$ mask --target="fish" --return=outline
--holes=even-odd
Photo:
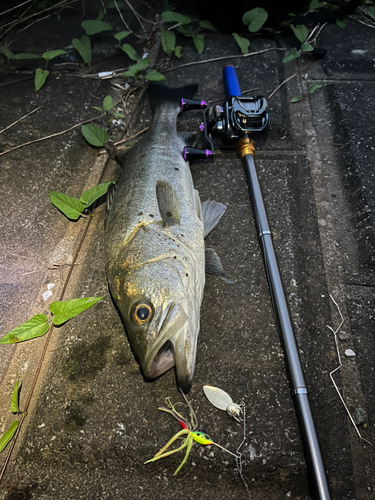
[[[193,143],[196,135],[185,132],[177,132],[177,118],[180,111],[181,97],[192,98],[197,90],[197,85],[189,85],[175,90],[160,83],[152,83],[147,91],[153,113],[153,119],[147,132],[122,160],[123,170],[117,183],[110,186],[108,191],[105,227],[107,277],[111,294],[122,318],[131,346],[146,379],[155,379],[175,366],[177,385],[186,392],[190,390],[194,374],[200,321],[200,312],[204,289],[206,269],[230,282],[232,278],[224,272],[219,258],[213,249],[206,249],[204,239],[216,225],[226,210],[226,205],[211,200],[201,203],[199,194],[194,186],[189,164],[184,159],[182,153],[185,146]]]

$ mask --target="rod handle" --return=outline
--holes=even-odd
[[[240,96],[242,95],[240,86],[236,72],[235,68],[231,64],[223,68],[223,81],[224,85],[225,93],[227,99],[232,96]]]

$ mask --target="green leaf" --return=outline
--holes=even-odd
[[[192,37],[193,39],[194,44],[197,51],[200,55],[204,50],[205,44],[203,35],[197,35]]]
[[[306,44],[302,44],[301,47],[302,52],[310,52],[314,50],[313,46],[311,44],[305,43]]]
[[[149,65],[149,58],[147,57],[143,59],[142,59],[135,64],[129,67],[129,69],[121,76],[126,77],[134,77],[142,70],[148,67]]]
[[[125,118],[125,115],[121,113],[115,112],[114,114],[113,112],[113,117]]]
[[[257,7],[245,13],[242,18],[243,23],[248,26],[249,32],[255,32],[259,31],[268,18],[268,14],[266,10],[260,7]]]
[[[87,207],[91,206],[94,202],[106,193],[110,184],[113,184],[113,182],[109,182],[105,183],[102,183],[84,192],[79,200]]]
[[[294,33],[297,39],[302,43],[304,43],[307,38],[308,34],[308,31],[305,25],[300,25],[294,26],[292,23],[290,26]]]
[[[102,21],[104,18],[104,11],[102,10],[101,9],[98,13],[96,20],[97,21]]]
[[[121,48],[127,54],[129,58],[135,61],[139,61],[139,59],[138,55],[131,45],[127,44],[123,44]]]
[[[186,37],[190,38],[196,35],[191,25],[181,25],[176,28],[176,29],[179,33]]]
[[[19,408],[18,402],[19,398],[18,399],[19,393],[18,389],[19,387],[19,380],[18,378],[14,387],[11,400],[11,404],[10,409],[12,413],[18,414]]]
[[[13,329],[9,332],[0,340],[0,344],[11,344],[20,342],[24,341],[45,335],[49,329],[49,326],[47,322],[47,316],[43,314],[38,314],[24,323],[20,325]]]
[[[249,40],[240,36],[236,33],[232,33],[232,35],[236,41],[240,48],[242,54],[247,54],[249,50],[250,42]]]
[[[89,298],[74,299],[61,302],[60,301],[52,302],[50,306],[50,312],[54,315],[52,321],[55,326],[61,325],[70,319],[74,317],[91,307],[104,298],[105,297],[87,297]]]
[[[116,5],[114,1],[110,1],[107,6],[107,9],[111,8],[115,8],[117,9]],[[118,7],[121,8],[125,7],[124,2],[117,0],[117,2],[116,2]]]
[[[322,2],[318,0],[311,0],[309,8],[309,12],[315,10],[316,10],[328,4],[326,2]]]
[[[44,52],[42,55],[42,57],[48,61],[53,59],[54,58],[67,53],[67,52],[63,50],[57,49],[58,50],[53,50],[48,52]]]
[[[44,85],[49,74],[49,71],[47,70],[43,70],[38,68],[35,72],[34,85],[35,83],[35,90],[36,92],[40,90],[43,86]]]
[[[145,77],[147,80],[152,81],[162,81],[166,80],[166,77],[160,73],[154,70],[151,70]]]
[[[86,20],[81,23],[81,25],[86,32],[87,35],[94,35],[101,32],[106,31],[112,30],[113,29],[111,25],[103,21],[91,20]]]
[[[181,56],[181,54],[182,46],[177,46],[174,52],[175,56],[178,58],[182,57]]]
[[[200,21],[199,24],[202,28],[214,31],[218,31],[217,30],[214,26],[209,20],[204,20],[206,21]]]
[[[101,114],[103,112],[102,108],[95,106],[91,106],[91,108],[96,110],[100,112]]]
[[[21,53],[14,55],[13,59],[16,60],[24,60],[39,59],[42,57],[40,56],[35,54],[27,53]]]
[[[61,211],[64,215],[70,219],[75,220],[79,218],[85,207],[79,200],[73,197],[54,191],[50,191],[49,194],[52,204]]]
[[[116,33],[114,36],[119,42],[128,36],[133,32],[129,31],[121,31],[123,32]]]
[[[375,20],[375,6],[370,6],[366,7],[367,14],[374,20]]]
[[[162,25],[160,29],[161,33],[161,41],[163,50],[169,57],[175,50],[175,42],[176,38],[174,33],[170,30],[166,30]]]
[[[296,49],[293,49],[290,53],[285,56],[283,60],[283,63],[287,63],[291,61],[300,57],[301,56],[299,52],[298,53]]]
[[[81,130],[82,134],[89,144],[95,146],[102,147],[109,139],[108,133],[103,129],[93,124],[86,124],[81,126]]]
[[[7,445],[12,439],[16,431],[19,424],[19,420],[15,420],[11,425],[9,428],[3,435],[0,439],[0,453],[5,449]]]
[[[76,38],[73,39],[72,42],[73,47],[77,50],[80,55],[85,63],[91,63],[92,59],[91,47],[91,43],[89,38],[87,35],[83,35],[80,40]]]
[[[174,23],[189,24],[192,22],[192,19],[187,16],[185,16],[176,12],[170,11],[164,11],[166,12],[162,12],[161,16],[164,22]]]
[[[303,98],[303,96],[299,96],[297,97],[293,97],[290,101],[290,103],[295,103],[301,101]]]
[[[0,49],[3,54],[9,59],[13,60],[15,56],[14,55],[12,51],[8,48],[4,46],[0,46]]]
[[[317,90],[317,89],[322,88],[322,84],[318,83],[319,82],[315,82],[312,84],[311,85],[308,90],[308,93],[312,94],[313,93]]]
[[[343,29],[347,26],[348,22],[348,20],[349,20],[347,16],[342,19],[336,19],[336,22],[337,26],[338,26]]]
[[[105,97],[103,101],[103,107],[105,111],[110,111],[113,107],[113,98],[109,95]]]

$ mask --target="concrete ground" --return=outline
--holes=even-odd
[[[372,29],[351,19],[344,30],[328,24],[318,37],[318,46],[328,49],[322,60],[308,57],[283,65],[284,50],[262,37],[251,38],[251,52],[271,49],[248,58],[230,58],[239,52],[233,38],[216,35],[206,36],[206,50],[199,56],[189,40],[181,39],[182,57],[165,62],[162,69],[172,87],[198,81],[200,99],[223,102],[222,67],[234,63],[243,89],[266,97],[296,72],[269,100],[272,124],[267,140],[256,141],[256,160],[295,329],[332,496],[336,500],[369,500],[375,498],[375,454],[371,443],[375,443],[374,310],[374,254],[375,182],[373,164],[375,117],[375,49]],[[168,398],[180,402],[173,369],[153,382],[146,382],[132,353],[120,317],[111,300],[106,281],[102,203],[96,210],[63,299],[104,295],[102,302],[60,327],[54,329],[31,402],[0,487],[0,499],[107,499],[248,498],[232,457],[217,448],[194,445],[188,462],[176,478],[172,475],[183,456],[179,455],[143,466],[179,429],[178,423],[157,408]],[[238,279],[232,286],[211,275],[207,276],[201,319],[195,379],[189,398],[203,426],[215,441],[234,452],[242,441],[242,426],[208,404],[201,386],[216,385],[247,405],[246,442],[243,447],[243,475],[253,500],[309,499],[305,461],[253,219],[243,169],[235,149],[218,144],[214,162],[191,164],[193,179],[202,201],[212,198],[228,205],[227,213],[206,243],[220,254],[225,269]],[[56,190],[76,197],[99,181],[107,157],[86,143],[79,128],[0,156],[1,163],[0,318],[1,335],[38,313],[47,313],[50,302],[59,299],[67,267],[57,267],[71,262],[88,220],[69,221],[51,205],[47,191]],[[125,84],[124,78],[105,80],[85,76],[129,66],[131,60],[115,48],[113,36],[109,33],[95,37],[93,67],[75,66],[52,71],[44,88],[34,93],[32,72],[36,62],[18,63],[18,72],[11,72],[3,60],[1,84],[1,130],[38,106],[39,110],[0,135],[1,151],[69,128],[96,115],[90,106],[99,106],[108,93],[117,101],[123,93],[111,83]],[[2,434],[14,419],[8,410],[15,379],[22,379],[21,408],[26,404],[46,337],[19,344],[1,346],[0,429]],[[82,36],[82,11],[64,12],[59,22],[54,15],[13,36],[12,52],[38,52],[68,46],[73,37]],[[337,340],[343,366],[333,375],[351,413],[365,411],[357,429],[365,440],[360,440],[328,375],[339,365],[332,328],[337,329],[341,320],[331,294],[345,319]],[[127,101],[128,114],[135,110],[129,136],[145,128],[152,117],[148,103],[137,91]],[[118,178],[119,168],[112,160],[105,169],[104,182]],[[113,10],[108,16],[118,32],[125,28]],[[225,56],[229,58],[181,68],[176,66]],[[100,6],[91,5],[84,18],[94,19]],[[196,120],[183,118],[181,128],[196,128]],[[140,28],[128,10],[124,15],[135,31]],[[310,95],[307,90],[314,81],[323,87]],[[292,105],[289,100],[302,94],[306,98]],[[4,463],[9,446],[0,456],[0,467]],[[162,56],[156,49],[151,53],[158,61]],[[53,293],[46,301],[43,295],[49,288]],[[140,5],[138,9],[147,17],[150,13]],[[354,350],[355,356],[347,357],[345,350]]]

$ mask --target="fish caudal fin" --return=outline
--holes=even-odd
[[[169,102],[174,104],[179,105],[182,98],[190,99],[194,97],[198,89],[198,85],[196,84],[187,85],[182,87],[176,88],[172,88],[157,82],[151,82],[148,88],[148,95],[153,113],[158,105],[164,102]]]

